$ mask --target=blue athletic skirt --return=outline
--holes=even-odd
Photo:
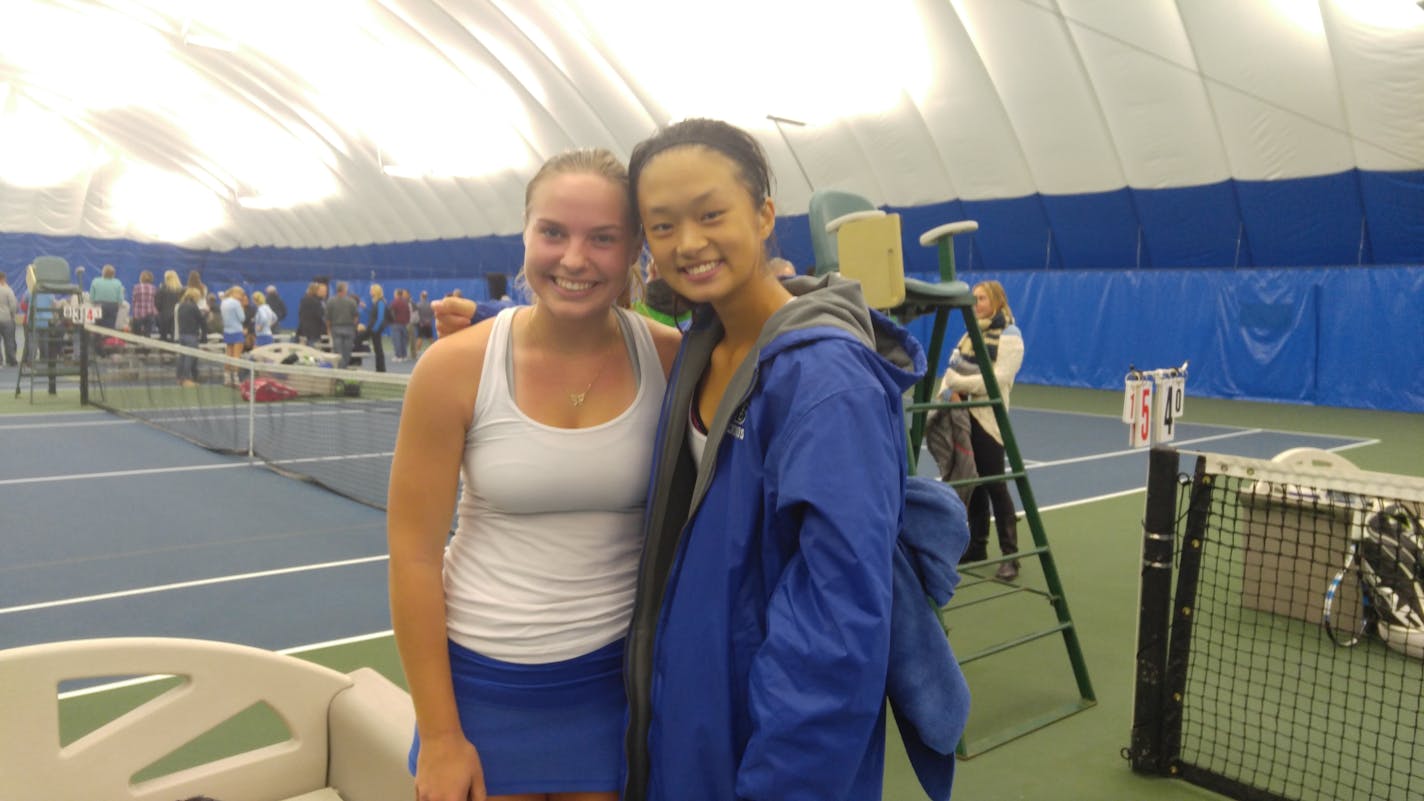
[[[598,650],[570,660],[544,664],[512,664],[488,658],[451,642],[449,652],[456,700],[463,731],[480,754],[488,794],[617,791],[620,786],[627,705],[622,677],[624,644],[621,639]],[[417,732],[409,756],[409,769],[414,775],[420,743]]]
[[[270,334],[257,334],[255,337],[255,346],[261,346],[273,344],[274,340],[274,336]]]
[[[245,334],[242,332],[235,332],[233,333],[223,332],[223,341],[227,344],[239,344],[245,342]]]

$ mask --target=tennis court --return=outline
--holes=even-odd
[[[257,405],[270,424],[253,441],[282,440],[285,432],[328,428],[324,434],[266,463],[214,452],[128,417],[87,409],[37,411],[22,403],[8,404],[0,425],[14,457],[0,465],[9,556],[0,572],[0,647],[83,637],[134,635],[204,637],[299,653],[338,666],[369,664],[398,677],[387,611],[383,512],[279,471],[288,466],[360,464],[356,474],[383,487],[399,400],[358,397]],[[1113,393],[1022,386],[1016,392],[1015,425],[1098,691],[1099,706],[961,764],[957,796],[980,798],[1212,798],[1184,784],[1135,777],[1119,755],[1128,738],[1136,584],[1146,454],[1130,450]],[[1259,458],[1296,446],[1343,452],[1364,466],[1396,470],[1420,435],[1411,416],[1204,400],[1190,402],[1177,445]],[[970,729],[1072,690],[1057,641],[967,666],[976,705]],[[251,414],[232,389],[222,388],[226,406],[165,392],[162,401],[137,404],[153,420],[222,422]],[[988,633],[1017,626],[1019,617],[1043,613],[1028,600],[977,608],[954,623],[951,637],[961,651]],[[132,701],[124,693],[87,687],[66,703],[77,720]],[[903,754],[891,746],[886,798],[922,798]],[[1022,760],[1061,765],[1062,770],[1018,771]],[[1031,567],[1022,582],[1042,581]],[[334,432],[356,432],[344,442]]]

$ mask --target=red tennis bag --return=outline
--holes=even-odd
[[[288,400],[298,396],[297,390],[270,377],[255,378],[255,401],[260,402],[270,402]],[[252,400],[252,380],[242,380],[240,387],[241,397],[245,400]]]

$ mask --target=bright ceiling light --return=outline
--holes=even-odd
[[[84,134],[58,115],[51,113],[16,93],[10,102],[4,104],[10,111],[0,111],[0,181],[15,187],[36,188],[48,187],[66,183],[80,172],[91,167],[95,156],[95,144]]]
[[[237,43],[231,39],[210,33],[195,25],[190,17],[184,21],[180,34],[181,41],[188,46],[205,48],[230,53],[237,51]]]
[[[177,175],[142,163],[130,162],[113,184],[109,198],[111,210],[116,218],[125,222],[132,233],[167,242],[182,243],[190,241],[226,223],[228,218],[222,201],[210,190],[188,176]]]
[[[821,0],[722,0],[713,14],[701,0],[630,0],[598,5],[597,17],[585,23],[608,38],[607,49],[624,69],[674,119],[690,116],[711,116],[745,124],[763,119],[768,110],[815,125],[828,120],[881,112],[900,103],[907,93],[916,98],[928,92],[934,81],[925,26],[912,0],[885,0],[874,5],[828,4]],[[669,33],[696,26],[698,47],[688,48],[686,38]]]
[[[96,6],[71,9],[58,5],[7,2],[0,31],[0,50],[18,85],[34,87],[45,96],[63,97],[80,109],[93,110],[128,107],[153,108],[211,88],[173,52],[171,35],[165,36],[146,25],[144,20]]]
[[[1385,31],[1404,31],[1424,29],[1424,0],[1415,3],[1410,0],[1349,0],[1349,2],[1338,2],[1334,5],[1340,12],[1363,24]]]
[[[1325,34],[1324,23],[1318,0],[1269,0],[1279,17],[1290,22],[1301,32],[1308,35],[1312,40],[1323,39]]]

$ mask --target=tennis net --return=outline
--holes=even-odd
[[[1424,508],[1424,480],[1358,470],[1316,458],[1295,464],[1210,454],[1198,455],[1191,473],[1179,473],[1178,453],[1158,448],[1152,452],[1145,522],[1133,732],[1127,755],[1136,771],[1182,778],[1232,798],[1254,801],[1307,801],[1424,798],[1424,640],[1399,623],[1399,612],[1422,611],[1419,515]]]
[[[247,456],[291,477],[307,479],[344,496],[384,509],[391,461],[408,376],[312,365],[318,352],[296,345],[273,345],[253,350],[253,358],[234,359],[200,348],[191,348],[96,326],[87,327],[94,339],[85,363],[88,403],[152,425],[216,452]]]

